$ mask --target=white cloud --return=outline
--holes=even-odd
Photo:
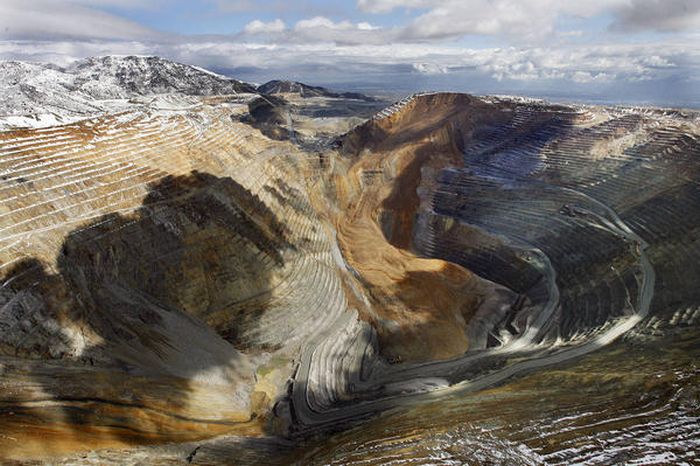
[[[0,5],[0,39],[36,39],[79,38],[143,40],[163,37],[163,35],[143,26],[115,15],[107,13],[96,8],[112,5],[122,5],[116,0],[72,0],[65,1],[41,0],[1,0]],[[127,0],[125,6],[134,6],[141,3],[132,0]],[[153,1],[141,2],[146,7],[153,5]]]
[[[327,43],[360,45],[365,44],[388,44],[395,38],[395,30],[388,30],[376,27],[367,22],[353,23],[349,21],[342,21],[336,22],[326,17],[317,16],[308,19],[304,19],[297,22],[286,38],[289,42],[298,43]]]
[[[425,44],[359,45],[340,45],[331,47],[322,43],[290,43],[269,44],[208,40],[199,42],[167,43],[156,44],[152,43],[119,41],[101,42],[96,41],[82,42],[61,41],[51,42],[0,42],[0,58],[50,61],[62,64],[87,56],[113,53],[124,54],[155,54],[179,61],[217,69],[228,68],[292,69],[296,67],[311,66],[346,68],[361,72],[408,65],[415,72],[426,74],[442,74],[467,70],[474,70],[491,79],[524,81],[559,80],[582,83],[587,82],[635,81],[665,78],[676,72],[694,77],[700,70],[700,51],[686,44],[678,43],[562,47],[506,48],[474,49]]]
[[[627,31],[654,30],[664,32],[680,31],[700,28],[700,1],[696,0],[632,0],[616,9],[616,19],[611,28],[616,30]]]
[[[436,74],[445,74],[449,73],[449,67],[433,63],[415,63],[412,65],[414,70],[420,73],[425,74],[431,75]]]
[[[700,28],[700,0],[588,0],[584,1],[560,0],[358,0],[357,5],[363,11],[373,13],[387,13],[399,8],[427,10],[404,27],[400,36],[403,41],[422,40],[439,40],[455,38],[470,34],[537,39],[548,37],[555,31],[559,19],[566,17],[590,18],[594,16],[608,14],[614,19],[611,28],[618,31],[629,32],[650,30],[663,31],[678,31]]]
[[[329,19],[321,16],[317,16],[312,18],[298,21],[295,26],[294,30],[302,30],[320,28],[332,29],[336,30],[351,29],[353,24],[347,21],[336,23]]]
[[[422,8],[434,6],[436,2],[428,0],[358,0],[357,3],[358,7],[363,11],[373,13],[387,13],[397,8],[410,8],[408,9]]]
[[[361,22],[357,24],[357,28],[360,30],[378,30],[381,28],[371,25],[370,23],[366,22]]]
[[[623,0],[593,0],[585,2],[576,2],[565,0],[454,0],[438,1],[422,1],[424,7],[429,7],[429,11],[419,16],[405,27],[402,36],[404,40],[435,40],[455,38],[470,34],[540,39],[550,35],[555,31],[558,18],[565,15],[590,16],[598,14]],[[387,0],[376,0],[381,5]],[[399,2],[396,0],[390,0],[391,5]],[[416,2],[408,0],[407,4],[412,5]],[[380,6],[375,8],[384,9],[388,7]]]
[[[281,19],[277,19],[266,23],[259,20],[255,20],[250,22],[246,25],[244,29],[244,33],[253,35],[256,34],[264,34],[279,33],[285,31],[286,27],[285,23]]]

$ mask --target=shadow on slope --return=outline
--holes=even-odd
[[[264,309],[246,306],[246,301],[270,289],[271,273],[284,264],[283,250],[290,248],[286,229],[276,216],[257,196],[230,178],[220,178],[196,171],[186,176],[169,176],[154,185],[135,214],[108,214],[69,234],[56,261],[56,271],[32,257],[15,264],[1,279],[0,298],[0,355],[4,386],[0,394],[0,424],[7,457],[41,455],[130,443],[191,440],[229,432],[261,433],[262,425],[253,421],[265,400],[253,389],[256,379],[249,355],[268,349],[249,337]]]

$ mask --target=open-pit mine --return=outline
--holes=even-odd
[[[15,102],[0,122],[0,459],[17,464],[511,464],[698,464],[700,456],[700,114],[689,110],[553,104],[537,100],[444,93],[416,94],[395,103],[286,82],[257,87],[157,58],[91,59],[66,70],[32,68],[14,82]],[[5,63],[5,72],[23,73],[27,64]],[[152,72],[145,88],[127,80]]]

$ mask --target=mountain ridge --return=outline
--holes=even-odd
[[[255,88],[250,84],[196,67],[152,56],[109,56],[81,59],[64,68],[51,64],[14,61],[0,61],[0,116],[15,118],[6,119],[5,126],[41,126],[42,119],[51,124],[70,122],[77,119],[123,108],[127,100],[172,93],[187,96],[203,96],[256,93]]]

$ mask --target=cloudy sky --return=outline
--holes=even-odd
[[[556,99],[644,102],[700,107],[700,0],[188,0],[0,0],[0,58],[52,62],[62,66],[85,56],[111,54],[155,54],[257,82],[273,78],[288,78],[340,88],[399,93],[428,89],[448,89],[481,93],[513,93],[548,97]]]

